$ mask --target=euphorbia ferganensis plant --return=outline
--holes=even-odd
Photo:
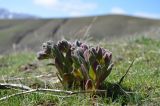
[[[113,64],[111,60],[112,58],[112,53],[109,51],[105,49],[98,46],[96,47],[88,46],[87,44],[77,41],[73,43],[71,43],[65,40],[62,40],[55,44],[51,41],[49,41],[43,44],[42,49],[43,50],[38,53],[38,59],[42,60],[43,59],[47,59],[51,58],[54,59],[56,68],[57,68],[58,72],[58,74],[57,75],[60,81],[64,86],[66,88],[71,88],[72,86],[79,87],[86,90],[94,90],[99,89],[100,86],[106,78],[107,78],[111,71],[113,66]]]

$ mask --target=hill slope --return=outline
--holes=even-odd
[[[98,40],[104,39],[109,40],[118,39],[122,38],[131,37],[135,35],[142,35],[148,33],[152,33],[151,35],[157,36],[160,37],[159,31],[160,25],[160,20],[156,20],[140,18],[127,16],[119,15],[106,15],[108,16],[88,17],[81,18],[59,19],[40,19],[34,20],[30,19],[24,20],[0,20],[0,53],[3,53],[14,48],[22,49],[27,48],[35,50],[39,49],[41,43],[47,40],[51,39],[55,41],[62,38],[62,37],[69,38],[86,38],[86,36],[90,35],[93,39]],[[89,26],[90,28],[89,32],[87,32]]]

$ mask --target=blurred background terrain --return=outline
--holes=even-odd
[[[137,36],[147,36],[155,38],[160,38],[160,20],[143,18],[129,16],[121,15],[103,15],[103,16],[76,18],[51,19],[37,19],[29,17],[29,19],[27,18],[21,20],[19,19],[10,20],[4,19],[0,20],[0,53],[4,53],[14,49],[17,50],[22,50],[27,49],[36,51],[40,49],[40,45],[44,42],[48,40],[52,40],[55,41],[59,40],[63,38],[71,40],[74,39],[80,39],[85,40],[89,38],[90,39],[96,41],[100,41],[106,39],[106,41],[113,41],[122,39],[133,38]]]
[[[68,2],[63,0],[30,0],[26,1],[14,0],[16,1],[11,3],[8,0],[4,1],[0,0],[0,54],[9,53],[10,51],[25,50],[25,49],[30,50],[36,51],[40,49],[40,45],[47,40],[51,40],[56,41],[64,38],[70,40],[78,39],[85,40],[100,41],[104,40],[108,42],[116,41],[136,38],[134,37],[147,36],[153,38],[160,38],[160,9],[158,8],[159,4],[157,3],[160,1],[155,0],[151,3],[147,1],[142,0],[142,1],[134,1],[129,0],[125,2],[115,1],[116,0],[110,1],[100,1],[96,0],[92,1],[88,0],[88,1],[79,0],[77,1],[69,0]]]

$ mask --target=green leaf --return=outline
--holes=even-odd
[[[96,74],[92,66],[90,66],[89,73],[90,78],[95,81],[96,79]]]
[[[63,69],[63,65],[56,56],[55,61],[55,65],[61,77],[62,77],[62,76],[64,73]]]
[[[60,62],[63,63],[64,61],[64,57],[62,53],[63,52],[60,52],[57,46],[58,45],[54,45],[54,49],[53,47],[54,50],[53,50],[55,53],[55,55],[58,59],[59,57]]]
[[[88,71],[84,65],[85,64],[81,64],[81,68],[82,74],[84,78],[84,80],[85,80],[89,79],[88,72]]]
[[[77,69],[81,67],[80,63],[77,57],[76,56],[72,56],[72,60],[73,62],[72,66]]]
[[[106,64],[105,63],[105,62],[104,58],[103,58],[99,60],[99,63],[102,65]]]
[[[74,69],[73,74],[77,79],[83,79],[83,76],[81,71],[79,70],[81,69],[76,69],[78,70]]]
[[[103,70],[102,68],[103,71],[100,76],[100,80],[99,78],[100,82],[102,82],[108,77],[111,72],[113,66],[113,62],[112,65],[111,63],[107,69],[106,68],[105,66]]]

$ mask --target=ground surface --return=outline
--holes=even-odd
[[[128,95],[128,105],[149,105],[147,106],[155,105],[155,106],[160,104],[160,66],[159,68],[160,60],[160,40],[153,39],[144,37],[140,37],[135,39],[121,42],[111,43],[102,42],[98,44],[112,51],[113,55],[114,67],[110,76],[106,80],[105,82],[115,83],[119,81],[119,80],[125,72],[132,61],[132,60],[136,60],[135,61],[129,72],[122,83],[122,87],[127,89],[133,93]],[[43,88],[62,89],[61,85],[54,85],[56,69],[52,66],[48,66],[45,64],[52,62],[51,60],[43,61],[39,62],[36,58],[36,52],[31,52],[26,51],[19,53],[13,53],[6,55],[0,57],[0,82],[3,83],[7,82],[9,83],[24,84],[33,88],[39,87]],[[88,96],[90,95],[80,94],[69,96],[63,94],[47,93],[30,93],[22,95],[13,97],[8,99],[0,101],[0,106],[60,106],[90,106],[93,104],[93,100]],[[121,95],[114,101],[112,101],[112,98],[102,97],[97,97],[96,103],[100,105],[109,105],[117,106],[121,105],[123,101]],[[13,89],[4,90],[0,89],[0,98],[20,91]],[[91,43],[95,46],[95,41]]]

